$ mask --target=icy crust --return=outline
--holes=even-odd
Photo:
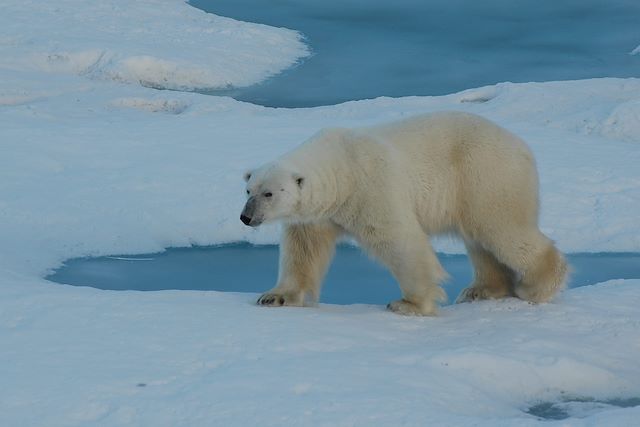
[[[0,68],[22,71],[35,70],[56,73],[69,73],[95,79],[141,84],[148,87],[179,90],[218,89],[247,86],[256,83],[289,67],[309,53],[298,32],[238,21],[206,13],[190,6],[181,0],[145,0],[137,1],[117,0],[95,1],[62,0],[54,1],[3,1],[0,32]]]
[[[546,422],[526,412],[541,402],[562,402],[567,399],[598,400],[632,399],[640,396],[640,336],[640,280],[614,281],[567,291],[553,304],[533,305],[514,299],[448,306],[435,318],[402,317],[386,311],[382,306],[330,306],[269,309],[251,304],[257,295],[185,291],[141,292],[108,292],[87,288],[63,287],[0,272],[0,325],[2,380],[0,391],[0,424],[8,426],[131,426],[142,425],[165,426],[281,426],[392,426],[635,426],[640,408],[620,408],[604,404],[571,409],[572,419]]]

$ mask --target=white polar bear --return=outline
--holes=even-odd
[[[563,256],[538,228],[538,181],[534,158],[522,140],[486,119],[468,113],[444,112],[416,117],[394,123],[361,129],[331,129],[322,131],[300,146],[277,160],[245,175],[248,199],[241,215],[243,223],[255,227],[266,221],[282,220],[284,224],[277,286],[259,298],[258,304],[270,306],[304,305],[306,295],[318,299],[322,280],[334,252],[336,241],[342,235],[352,236],[366,250],[390,269],[402,291],[402,299],[389,304],[388,308],[401,314],[433,315],[445,295],[439,284],[446,276],[427,237],[439,233],[455,233],[463,239],[475,269],[474,282],[458,296],[458,302],[513,296],[532,302],[549,301],[563,285],[567,269]]]

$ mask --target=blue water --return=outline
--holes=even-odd
[[[545,420],[562,420],[574,417],[579,418],[583,418],[596,412],[620,408],[627,408],[640,406],[640,397],[603,399],[603,400],[589,397],[573,396],[567,396],[557,401],[550,401],[537,403],[524,411],[529,414]]]
[[[59,283],[113,290],[133,290],[150,291],[170,289],[197,290],[207,290],[261,293],[274,286],[277,278],[278,246],[253,246],[246,244],[235,244],[222,246],[169,249],[164,253],[133,256],[72,259],[46,279]],[[339,246],[323,287],[321,302],[340,304],[367,303],[372,304],[385,304],[400,297],[400,291],[393,278],[387,270],[364,255],[359,249],[349,246]],[[588,285],[611,279],[640,278],[640,253],[604,253],[600,254],[571,254],[567,257],[573,269],[569,287]],[[454,301],[459,292],[470,283],[472,273],[467,257],[463,255],[438,255],[452,279],[444,286],[450,301]]]
[[[365,0],[277,0],[266,2],[259,0],[190,0],[190,4],[209,12],[241,20],[294,29],[303,33],[314,54],[296,67],[259,85],[245,89],[220,92],[248,102],[275,107],[303,107],[335,104],[344,101],[382,96],[437,95],[504,81],[521,82],[578,79],[596,77],[640,77],[640,55],[629,54],[640,42],[640,0],[559,0],[551,1],[529,0],[397,0],[393,1]]]

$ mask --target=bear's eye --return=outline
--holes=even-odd
[[[248,190],[246,190],[246,194],[249,195],[250,193],[250,191]]]
[[[263,194],[265,195],[264,196],[268,198],[272,197],[272,193],[271,192],[267,192]]]

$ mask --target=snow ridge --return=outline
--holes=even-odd
[[[132,83],[159,89],[188,90],[207,90],[246,86],[257,83],[291,66],[310,53],[301,36],[295,31],[242,22],[206,13],[178,0],[146,0],[142,1],[112,0],[101,2],[79,2],[75,0],[61,0],[50,2],[29,0],[3,2],[3,24],[0,29],[0,68],[74,74],[96,79]],[[29,26],[24,23],[24,16],[29,16]]]

